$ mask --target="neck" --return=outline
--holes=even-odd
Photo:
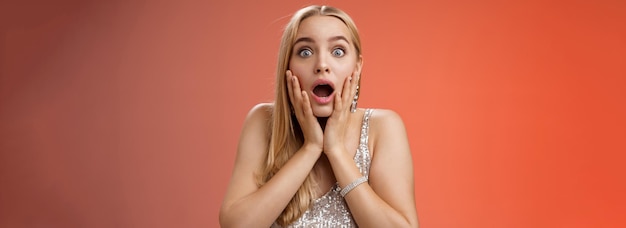
[[[318,117],[317,119],[322,129],[322,131],[324,131],[326,126],[327,120],[328,122],[328,117]]]

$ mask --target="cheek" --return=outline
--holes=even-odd
[[[341,65],[336,68],[336,72],[337,78],[343,82],[346,78],[351,77],[356,68],[354,64],[345,64]]]
[[[337,77],[336,88],[339,92],[344,92],[342,91],[343,89],[344,83],[346,83],[347,78],[351,77],[353,73],[355,70],[355,66],[354,62],[349,64],[342,64],[341,66],[337,67],[335,72]]]
[[[350,75],[357,67],[356,61],[354,60],[352,56],[344,56],[344,58],[339,59],[333,64],[336,72],[342,75],[342,76],[347,74],[346,78],[347,77],[351,76]]]
[[[292,71],[293,75],[297,75],[299,79],[306,71],[306,65],[301,62],[291,60],[293,61],[290,61],[288,69]]]

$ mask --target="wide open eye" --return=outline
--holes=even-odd
[[[299,56],[304,57],[308,57],[312,56],[313,52],[309,49],[301,49],[298,53]]]
[[[345,51],[341,48],[335,48],[334,50],[333,48],[332,55],[333,55],[337,57],[341,57],[345,55]]]

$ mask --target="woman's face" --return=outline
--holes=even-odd
[[[318,117],[327,117],[331,115],[333,111],[335,94],[341,95],[345,79],[351,76],[353,72],[360,73],[362,62],[351,40],[350,30],[347,27],[340,19],[332,16],[313,16],[303,20],[300,25],[297,33],[289,65],[292,72],[299,80],[302,91],[305,91],[309,96],[312,107],[313,114]]]

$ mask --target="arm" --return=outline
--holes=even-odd
[[[309,150],[303,147],[265,184],[259,188],[256,184],[255,174],[263,165],[268,152],[269,132],[269,124],[271,116],[271,104],[262,104],[253,108],[248,115],[243,127],[238,146],[234,168],[224,201],[220,210],[219,218],[221,227],[270,227],[284,209],[309,173],[322,151]]]
[[[370,121],[370,141],[373,155],[370,170],[369,181],[358,186],[348,193],[345,198],[353,216],[360,227],[418,227],[418,222],[415,205],[413,171],[411,154],[403,122],[395,112],[387,110],[376,110]],[[337,180],[342,187],[347,185],[361,176],[353,160],[346,151],[335,153],[327,153]]]

